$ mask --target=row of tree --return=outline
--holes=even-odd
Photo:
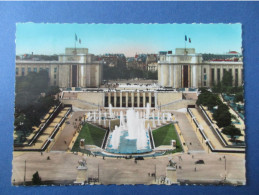
[[[26,134],[31,132],[33,126],[38,126],[40,123],[40,119],[49,111],[50,107],[55,106],[53,105],[58,105],[59,101],[53,96],[59,92],[59,88],[56,86],[49,86],[49,76],[47,71],[43,70],[38,73],[34,72],[30,72],[27,76],[19,77],[16,78],[16,85],[15,108],[15,121],[14,123],[16,131],[23,131],[23,137],[20,141],[24,140]]]
[[[240,129],[236,128],[233,124],[232,126],[232,118],[234,117],[229,111],[229,107],[221,101],[217,94],[215,94],[205,89],[201,89],[201,94],[198,96],[197,105],[202,105],[207,106],[209,110],[213,110],[213,117],[214,119],[217,123],[218,127],[223,128],[222,133],[227,134],[225,135],[230,135],[233,140],[235,137],[236,136],[240,136],[242,135]]]

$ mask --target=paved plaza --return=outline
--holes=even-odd
[[[101,157],[88,156],[82,153],[74,154],[67,151],[70,144],[71,147],[71,141],[75,139],[77,128],[80,122],[78,119],[84,115],[86,111],[76,111],[71,113],[61,129],[57,134],[48,152],[14,152],[12,183],[19,185],[23,184],[25,174],[26,181],[31,181],[33,174],[37,171],[44,182],[48,181],[54,184],[73,184],[78,175],[77,165],[80,160],[86,157],[87,169],[87,178],[99,178],[100,184],[116,184],[120,185],[127,184],[161,184],[160,179],[166,177],[166,168],[171,157],[176,162],[177,172],[177,180],[181,183],[189,183],[216,184],[225,182],[237,185],[246,184],[244,154],[230,154],[208,153],[205,143],[202,143],[198,133],[188,117],[187,112],[176,111],[172,112],[179,125],[178,133],[182,142],[184,142],[185,152],[181,153],[153,158],[151,157],[136,161],[133,159]],[[197,111],[193,108],[192,111],[204,128],[208,129],[205,122]],[[205,164],[195,164],[199,160],[203,160]],[[25,160],[26,162],[26,173],[25,170]],[[213,140],[215,145],[217,140]]]
[[[143,160],[138,160],[136,164],[133,159],[123,159],[95,157],[91,156],[86,156],[86,161],[88,169],[88,177],[97,178],[98,176],[98,165],[99,167],[99,179],[102,184],[154,184],[156,179],[158,185],[158,179],[166,175],[166,166],[168,163],[168,156],[154,158],[146,158]],[[170,155],[177,164],[177,177],[179,181],[189,181],[207,183],[207,182],[216,183],[224,180],[226,174],[227,181],[235,183],[237,181],[245,183],[245,160],[241,157],[230,155],[226,155],[226,173],[225,170],[225,161],[222,154],[208,154],[200,153],[198,154],[186,154]],[[42,153],[34,152],[26,152],[14,157],[13,174],[12,182],[15,178],[15,183],[23,182],[24,176],[25,159],[26,161],[26,180],[31,180],[33,174],[38,171],[41,178],[45,181],[51,180],[57,183],[64,181],[76,181],[78,161],[84,158],[80,155],[76,155],[71,153],[57,152]],[[196,160],[202,160],[206,163],[204,164],[195,165]],[[156,172],[156,178],[149,175]],[[46,160],[48,155],[51,160]]]

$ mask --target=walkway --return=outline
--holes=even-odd
[[[218,139],[212,131],[208,124],[206,122],[196,108],[192,108],[190,109],[193,114],[196,118],[199,124],[204,128],[204,132],[211,142],[214,148],[217,149],[224,149],[224,148],[221,143],[220,143]]]
[[[54,142],[55,142],[51,150],[54,151],[65,151],[68,149],[69,145],[73,138],[73,137],[76,133],[76,126],[77,128],[80,122],[78,119],[79,119],[79,116],[84,116],[82,115],[86,113],[82,111],[77,111],[79,112],[73,112],[69,115],[69,119],[66,121],[70,124],[63,123],[64,127],[63,128],[59,135],[56,136]],[[77,121],[74,120],[77,119]]]
[[[188,120],[185,113],[181,112],[177,112],[175,111],[171,113],[173,113],[175,117],[178,122],[178,124],[180,128],[182,136],[184,137],[185,143],[186,144],[188,148],[188,152],[204,152],[204,149],[201,144],[195,133],[195,131]]]

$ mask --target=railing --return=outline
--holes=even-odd
[[[102,145],[102,147],[100,148],[104,149],[105,149],[105,148],[107,141],[110,130],[108,130],[110,129],[106,130],[106,132]]]
[[[245,150],[234,150],[228,149],[230,150],[223,150],[225,149],[221,150],[215,149],[210,141],[205,134],[202,127],[201,126],[198,122],[189,108],[187,106],[187,111],[191,117],[202,136],[205,141],[205,142],[208,146],[210,148],[211,152],[227,153],[245,153]]]
[[[38,137],[38,136],[42,134],[42,133],[45,129],[54,119],[57,116],[58,112],[62,109],[61,106],[62,108],[61,104],[62,106],[61,102],[57,107],[52,113],[47,120],[40,129],[32,138],[28,144],[30,147]]]
[[[155,147],[155,145],[152,132],[151,129],[151,128],[147,131],[149,131],[149,135],[150,139],[151,147],[153,150]]]
[[[57,133],[59,129],[62,125],[66,119],[69,114],[71,113],[72,109],[72,108],[71,106],[65,115],[61,120],[56,126],[54,130],[49,137],[50,138],[46,140],[42,148],[40,149],[44,151],[50,143],[51,142],[51,138],[52,140],[56,134]]]
[[[55,127],[55,128],[49,137],[44,143],[42,147],[37,149],[22,149],[24,148],[18,149],[19,148],[15,149],[14,147],[14,151],[43,151],[47,148],[51,141],[58,131],[60,127],[63,124],[67,117],[70,113],[72,110],[72,109],[71,105],[65,105],[65,107],[70,107],[70,108],[65,115],[61,120]],[[38,138],[38,136],[43,132],[39,133],[38,133],[34,140]],[[53,113],[57,111],[57,109],[55,109],[55,111]],[[56,116],[58,114],[57,112]],[[27,146],[29,146],[28,144]]]
[[[214,127],[213,122],[208,115],[206,111],[201,104],[199,107],[202,112],[203,115],[209,124],[211,128],[213,131],[213,132],[219,139],[224,146],[224,147],[235,148],[245,148],[245,146],[235,146],[229,145],[225,139],[221,134],[218,129]]]

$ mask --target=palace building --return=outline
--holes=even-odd
[[[26,76],[30,72],[38,72],[41,70],[47,70],[49,73],[50,81],[50,85],[58,86],[62,88],[75,87],[100,87],[102,79],[102,61],[93,61],[93,55],[88,53],[88,48],[66,48],[64,55],[58,55],[58,61],[49,61],[27,60],[16,60],[16,76]]]
[[[204,61],[201,54],[196,54],[195,49],[191,48],[185,49],[177,48],[174,54],[170,54],[164,53],[160,54],[160,60],[158,63],[158,81],[159,85],[164,87],[181,88],[190,88],[207,87],[211,87],[221,81],[223,77],[225,71],[231,71],[233,78],[233,86],[241,86],[243,82],[243,61],[227,60],[223,60],[217,59],[208,61]],[[228,56],[232,57],[231,55]]]

